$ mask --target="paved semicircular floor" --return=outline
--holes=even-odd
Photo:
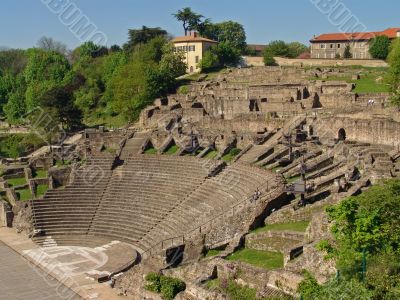
[[[54,299],[73,300],[82,299],[71,290],[67,288],[61,283],[55,279],[47,275],[38,268],[33,266],[16,252],[0,241],[0,299],[15,300],[50,300]]]

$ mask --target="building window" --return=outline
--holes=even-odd
[[[334,46],[334,44],[330,44],[330,45],[331,50]]]
[[[199,63],[199,56],[196,56],[195,58],[195,62],[198,63]]]
[[[320,48],[323,49],[327,48],[326,47],[326,45],[324,44],[320,44]]]
[[[337,44],[337,48],[340,49],[341,48],[341,44]]]
[[[191,45],[190,47],[189,45],[189,51],[193,51],[194,53],[195,49],[195,45]]]

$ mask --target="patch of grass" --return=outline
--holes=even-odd
[[[380,77],[384,78],[387,69],[383,68],[372,69],[368,68],[363,68],[363,73],[359,75],[362,77],[358,80],[354,80],[348,76],[330,76],[327,78],[321,79],[327,81],[344,81],[348,83],[353,83],[357,86],[353,90],[353,92],[358,93],[378,93],[389,92],[389,86],[383,82],[377,82],[376,80]],[[313,78],[310,80],[314,80],[317,78]]]
[[[215,150],[210,150],[205,156],[205,158],[212,159],[216,158],[218,156],[218,152]]]
[[[128,122],[125,117],[121,114],[116,116],[113,116],[103,115],[99,113],[95,112],[86,117],[86,119],[82,122],[89,127],[105,126],[109,128],[119,128],[127,124]]]
[[[33,176],[35,178],[47,178],[48,176],[48,172],[45,170],[40,169],[36,170],[32,173],[34,173]]]
[[[298,181],[301,177],[299,174],[298,176],[294,176],[287,179],[288,184],[289,183],[292,183]]]
[[[231,162],[241,151],[241,149],[235,148],[232,149],[226,154],[222,157],[222,161],[223,160],[226,162]]]
[[[355,90],[354,88],[353,92],[358,93],[376,93],[389,92],[389,86],[383,83],[379,83],[375,81],[379,76],[372,74],[364,74],[366,75],[361,75],[361,79],[356,81],[355,80],[356,85]]]
[[[206,288],[212,290],[214,289],[218,289],[220,285],[220,281],[217,277],[216,279],[212,279],[206,282],[205,284]]]
[[[179,149],[180,148],[176,145],[174,145],[170,147],[165,151],[165,154],[170,155],[172,155],[176,153]]]
[[[58,167],[71,165],[72,163],[72,162],[68,160],[64,160],[64,162],[60,161],[62,160],[57,160],[56,162],[56,166]]]
[[[205,257],[210,257],[215,256],[221,253],[224,250],[213,249],[211,249],[207,251],[205,255]]]
[[[30,189],[22,189],[20,190],[16,190],[16,192],[17,196],[20,201],[25,201],[33,199],[33,195],[31,193]]]
[[[115,154],[117,151],[118,150],[111,147],[104,147],[102,150],[102,152],[106,152],[111,154]]]
[[[22,178],[17,178],[7,179],[7,183],[12,187],[18,186],[25,185],[27,182],[25,178],[26,177],[20,177]]]
[[[179,94],[185,95],[189,93],[189,85],[183,85],[179,87],[177,91],[178,95]]]
[[[268,224],[262,227],[258,228],[251,232],[255,233],[260,232],[265,232],[271,230],[275,230],[279,231],[288,230],[292,231],[305,232],[308,226],[309,222],[310,221],[301,221],[299,222],[292,222],[284,223],[272,224]]]
[[[39,197],[40,197],[44,195],[48,189],[48,185],[42,184],[43,185],[38,185],[37,188],[36,193],[38,198]]]
[[[147,154],[153,154],[153,155],[158,153],[157,149],[153,148],[149,148],[145,150],[144,153]]]
[[[258,267],[263,268],[267,270],[271,270],[281,268],[283,267],[283,255],[278,252],[264,251],[244,248],[233,253],[227,257],[227,260],[236,261],[241,261],[252,265]]]
[[[275,167],[270,169],[270,171],[274,172],[275,173],[281,169],[282,169],[282,166],[277,166]]]

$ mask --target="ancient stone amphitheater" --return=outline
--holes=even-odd
[[[379,179],[399,176],[400,121],[396,111],[388,106],[388,93],[358,94],[353,92],[354,85],[343,81],[326,80],[330,77],[360,76],[355,69],[313,69],[266,67],[230,70],[211,78],[201,78],[188,86],[186,91],[157,100],[142,112],[139,122],[131,127],[117,130],[87,130],[68,150],[76,163],[61,170],[51,166],[59,153],[43,154],[29,159],[29,168],[46,165],[53,184],[44,196],[29,202],[30,217],[20,222],[32,222],[32,240],[42,247],[76,246],[94,248],[110,244],[108,268],[98,269],[92,277],[100,280],[108,280],[118,273],[128,271],[115,279],[121,294],[136,295],[143,290],[143,276],[151,269],[184,279],[188,287],[183,299],[220,299],[202,286],[200,278],[215,278],[215,269],[220,274],[227,272],[227,263],[224,258],[246,243],[284,253],[284,269],[259,274],[248,266],[240,265],[248,274],[247,283],[254,284],[266,295],[296,296],[296,286],[303,268],[314,270],[320,278],[328,278],[334,268],[325,264],[312,247],[325,233],[320,222],[309,227],[307,235],[287,232],[268,232],[261,237],[272,240],[266,247],[259,244],[261,236],[248,231],[269,223],[311,220],[313,214],[345,197],[360,193]],[[214,249],[222,249],[220,256],[202,260],[202,253]]]

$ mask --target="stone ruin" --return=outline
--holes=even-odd
[[[40,199],[29,201],[33,228],[39,233],[32,238],[42,246],[50,241],[59,245],[91,243],[97,239],[119,240],[134,246],[140,259],[133,268],[117,278],[115,286],[122,294],[156,296],[143,290],[143,275],[155,271],[183,279],[188,286],[180,299],[218,299],[223,296],[206,289],[203,283],[214,278],[228,278],[237,269],[243,273],[237,282],[255,287],[260,296],[296,295],[296,286],[302,280],[301,269],[308,268],[323,283],[335,272],[334,263],[323,261],[323,255],[314,248],[323,235],[330,239],[323,207],[337,202],[346,197],[360,193],[382,178],[398,177],[400,171],[399,158],[400,131],[397,113],[388,106],[388,94],[357,94],[352,91],[354,86],[343,81],[325,81],[326,74],[343,74],[340,70],[265,67],[230,70],[209,80],[205,78],[188,86],[187,93],[175,94],[156,101],[142,112],[139,122],[132,127],[116,131],[86,130],[77,144],[75,152],[81,163],[64,173],[53,176],[66,186],[62,189],[52,188]],[[244,245],[257,249],[278,251],[284,254],[284,269],[263,271],[249,265],[222,259]],[[305,233],[268,231],[261,234],[248,232],[262,225],[305,220],[312,220]],[[211,249],[220,249],[219,256],[202,259],[203,253]],[[7,209],[4,204],[0,216],[6,221]],[[296,191],[300,188],[305,196],[301,199]],[[118,269],[106,279],[125,269]],[[374,99],[374,106],[367,104],[370,99]]]

